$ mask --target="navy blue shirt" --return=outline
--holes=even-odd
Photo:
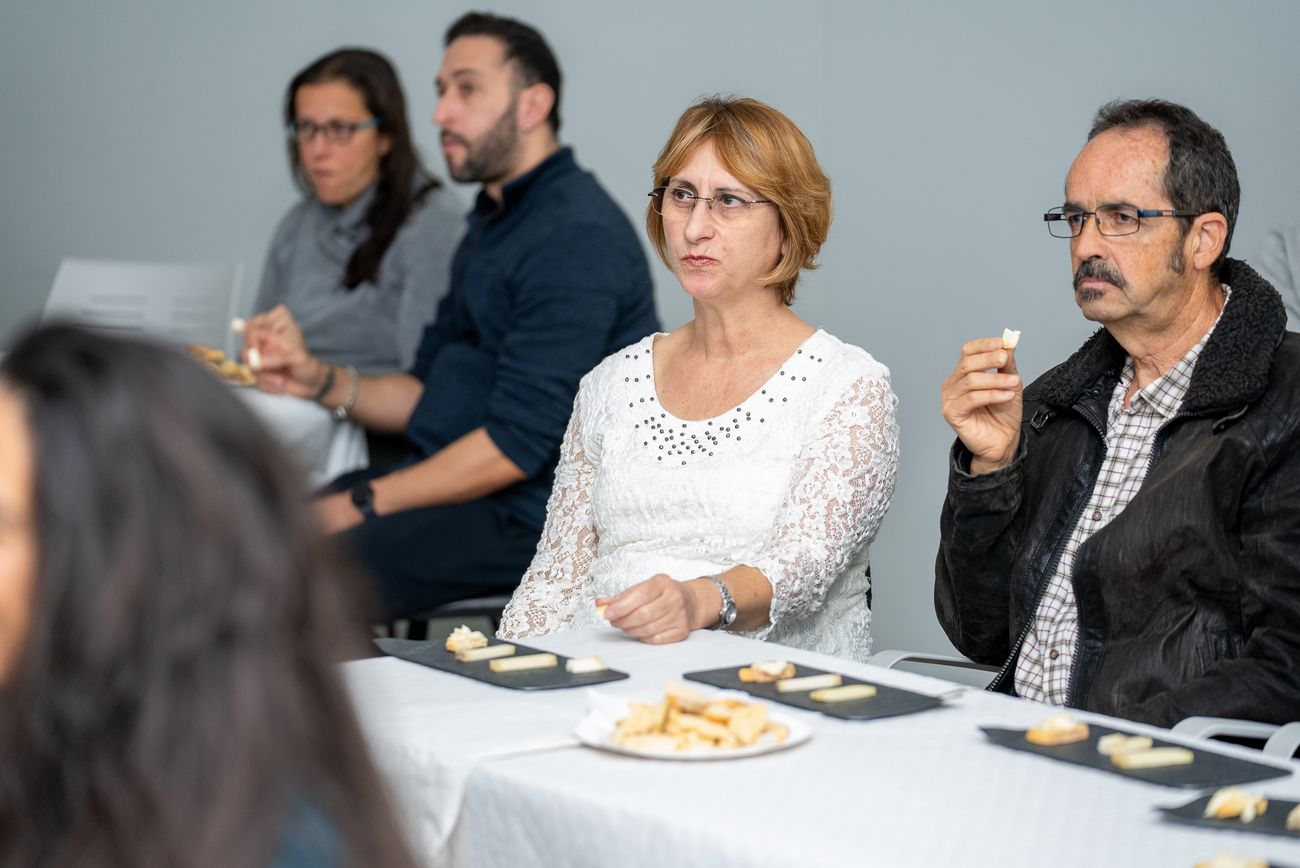
[[[581,377],[611,353],[658,329],[650,275],[644,252],[627,217],[591,174],[578,168],[570,148],[562,148],[524,176],[504,185],[500,204],[481,191],[467,219],[468,229],[453,258],[450,288],[423,337],[410,373],[424,383],[424,391],[408,422],[405,435],[423,459],[478,427],[484,427],[495,445],[529,477],[493,495],[524,525],[541,530],[561,443]]]

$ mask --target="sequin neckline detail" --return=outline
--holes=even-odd
[[[713,457],[718,449],[742,444],[747,433],[767,423],[768,416],[789,405],[796,392],[807,389],[809,379],[824,362],[824,349],[819,346],[825,333],[819,328],[797,347],[772,376],[733,409],[709,418],[692,420],[679,417],[663,408],[658,401],[653,372],[653,336],[647,339],[650,344],[625,351],[624,358],[631,365],[623,381],[630,390],[628,406],[634,413],[634,429],[642,447],[656,455],[656,464],[681,465]]]

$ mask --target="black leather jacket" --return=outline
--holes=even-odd
[[[1187,395],[1177,415],[1158,431],[1146,480],[1123,512],[1079,547],[1072,578],[1080,620],[1068,705],[1167,726],[1195,714],[1281,722],[1300,719],[1300,335],[1285,331],[1285,312],[1278,293],[1246,264],[1228,259],[1220,278],[1233,289],[1231,298],[1196,364]],[[1020,455],[1008,468],[976,477],[965,472],[971,458],[958,441],[953,451],[936,574],[935,599],[939,620],[958,650],[977,661],[1003,666],[989,689],[1014,690],[1014,661],[1054,566],[1089,496],[1104,456],[1107,405],[1126,357],[1122,347],[1102,328],[1071,357],[1026,388]]]

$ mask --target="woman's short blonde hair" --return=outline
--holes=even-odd
[[[652,168],[655,189],[662,186],[686,164],[699,146],[711,141],[721,164],[741,182],[775,205],[788,252],[761,281],[777,290],[784,305],[792,304],[800,271],[817,267],[816,257],[827,236],[833,213],[830,181],[817,160],[812,145],[795,124],[781,112],[755,99],[713,96],[692,105],[681,116]],[[662,218],[650,205],[646,211],[647,234],[663,262],[671,268]]]

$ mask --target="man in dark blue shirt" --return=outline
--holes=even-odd
[[[542,526],[559,448],[580,378],[605,356],[656,329],[651,280],[642,248],[628,219],[592,176],[577,167],[570,149],[558,146],[560,72],[550,49],[535,29],[511,20],[472,12],[453,24],[447,33],[445,58],[436,80],[440,100],[435,113],[450,174],[458,181],[483,183],[453,264],[451,286],[424,338],[411,371],[366,378],[308,355],[292,317],[281,308],[250,321],[248,343],[262,352],[262,388],[308,397],[377,431],[403,432],[414,453],[410,461],[389,473],[372,469],[340,478],[316,505],[325,528],[341,535],[376,578],[386,618],[408,616],[450,600],[513,589],[532,557]]]

